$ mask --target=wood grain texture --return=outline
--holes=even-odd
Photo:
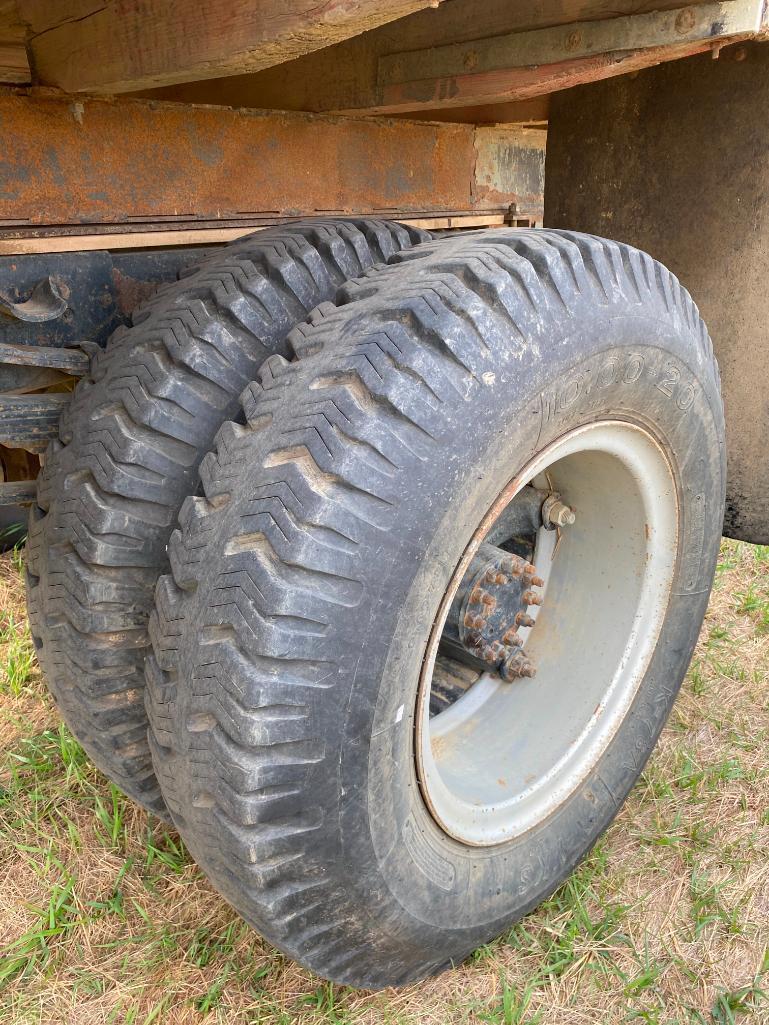
[[[15,84],[25,84],[31,82],[31,74],[26,49],[26,26],[22,23],[17,10],[16,0],[0,0],[0,83]]]
[[[63,4],[51,0],[20,0],[20,13],[31,28],[30,47],[37,80],[69,92],[116,93],[263,69],[392,21],[441,0],[328,0],[320,3],[315,0],[209,0],[205,3],[168,3],[164,0],[67,0]]]

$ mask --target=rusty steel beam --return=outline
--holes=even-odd
[[[461,124],[444,124],[195,106],[137,100],[73,99],[46,90],[0,90],[0,122],[3,128],[3,161],[0,185],[0,239],[37,226],[141,224],[144,230],[172,227],[171,221],[216,223],[246,218],[280,219],[315,214],[373,213],[400,216],[498,210],[520,198],[506,186],[477,180],[476,162],[486,143],[485,128]]]
[[[75,99],[45,90],[0,90],[0,121],[3,131],[2,178],[0,182],[0,229],[39,225],[150,223],[175,218],[192,221],[263,215],[278,217],[351,212],[469,212],[499,207],[501,198],[475,186],[477,128],[473,126],[279,112],[249,111],[124,99]]]

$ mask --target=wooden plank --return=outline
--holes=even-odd
[[[0,83],[15,84],[27,84],[30,80],[30,71],[24,44],[13,41],[0,40]]]
[[[235,240],[256,231],[262,230],[264,226],[259,227],[170,231],[142,231],[126,233],[119,232],[81,235],[73,234],[26,238],[0,238],[0,256],[108,250],[115,249],[132,249],[220,244]]]
[[[436,6],[442,0],[338,0],[318,5],[317,0],[209,0],[205,3],[169,3],[165,0],[66,0],[19,0],[19,12],[31,28],[30,49],[38,81],[71,92],[118,93],[171,83],[193,81],[266,68],[374,28],[428,6]]]
[[[32,504],[36,500],[37,486],[36,481],[32,480],[21,481],[0,482],[0,507]]]
[[[20,448],[33,452],[43,452],[49,440],[57,436],[59,419],[64,408],[70,401],[71,394],[48,394],[15,396],[3,395],[0,405],[0,443],[9,448]]]
[[[33,90],[29,93],[0,89],[0,122],[3,127],[3,172],[0,184],[0,219],[30,228],[36,225],[123,224],[128,220],[148,223],[174,215],[189,222],[231,220],[252,219],[282,219],[314,214],[375,213],[401,216],[499,210],[500,202],[489,203],[475,192],[475,127],[464,125],[227,109],[130,100],[79,99]],[[198,236],[200,243],[211,242],[211,236]]]
[[[78,376],[82,376],[87,372],[89,365],[89,356],[80,349],[72,348],[32,345],[19,345],[0,343],[0,364],[39,367],[50,369],[56,369]]]
[[[222,244],[263,229],[269,225],[262,225],[220,229],[188,229],[176,231],[161,230],[77,235],[54,235],[30,238],[0,238],[0,256],[9,256],[30,254],[148,248]],[[465,227],[489,227],[505,223],[504,214],[497,212],[482,214],[457,214],[422,217],[401,216],[397,211],[388,211],[385,216],[426,230]]]
[[[437,8],[418,12],[390,25],[386,25],[298,59],[257,73],[169,87],[151,94],[169,100],[306,111],[373,110],[379,103],[377,76],[379,58],[398,52],[418,51],[453,43],[460,43],[508,33],[526,32],[553,26],[611,18],[681,7],[680,0],[509,0],[453,0]],[[434,116],[436,107],[425,110],[425,118]],[[481,120],[496,120],[485,115]]]
[[[567,25],[527,32],[513,32],[472,41],[390,54],[380,58],[378,64],[378,83],[386,90],[387,86],[516,67],[524,68],[608,53],[719,39],[756,32],[759,28],[763,6],[762,0],[725,0],[674,9]]]
[[[26,28],[19,18],[15,0],[0,0],[0,83],[25,84],[32,80],[26,50]]]
[[[504,225],[507,221],[505,213],[486,215],[457,215],[442,217],[437,217],[406,219],[401,222],[411,226],[427,230],[464,229],[469,228],[496,227]]]
[[[499,124],[513,126],[533,126],[546,127],[549,116],[550,95],[544,94],[526,100],[461,107],[439,108],[431,108],[419,110],[418,117],[442,122],[469,123],[487,125]],[[413,118],[415,112],[398,112],[389,116]]]
[[[382,56],[378,66],[379,103],[366,109],[379,113],[520,99],[646,67],[710,48],[714,45],[751,37],[760,29],[764,0],[726,0],[698,6],[486,38],[467,44],[456,44]]]

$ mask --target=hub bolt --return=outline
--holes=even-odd
[[[542,508],[542,517],[543,525],[548,529],[553,529],[573,525],[576,520],[576,516],[573,510],[563,502],[557,494],[552,494],[544,502]]]
[[[506,660],[500,668],[500,674],[505,681],[510,682],[516,679],[523,678],[533,678],[536,674],[536,669],[532,663],[524,656],[520,652],[516,652]]]

